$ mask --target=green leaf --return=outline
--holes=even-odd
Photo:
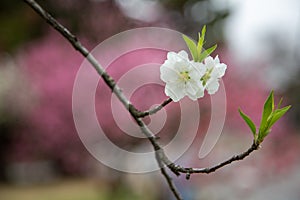
[[[190,52],[192,55],[194,61],[197,61],[198,60],[198,56],[197,47],[194,41],[185,35],[183,35],[183,38],[190,51]]]
[[[282,101],[282,97],[280,100],[276,109],[274,109],[274,94],[272,90],[264,105],[263,116],[262,114],[262,119],[258,135],[258,142],[262,142],[266,136],[270,133],[271,129],[272,126],[289,110],[291,106],[287,106],[283,108],[280,108]]]
[[[291,107],[292,106],[286,106],[286,107],[279,109],[275,110],[271,119],[269,127],[270,127],[280,119]]]
[[[260,143],[263,142],[264,138],[271,132],[271,129],[266,129],[262,132],[259,132],[257,141]]]
[[[201,62],[213,52],[214,52],[217,47],[217,44],[213,46],[201,53],[199,57],[199,62]]]
[[[201,32],[201,36],[199,32],[198,34],[198,45],[197,43],[198,56],[200,56],[200,54],[201,54],[204,43],[205,36],[206,30],[206,25],[204,25]]]
[[[277,106],[277,109],[280,109],[283,99],[284,98],[281,98]]]
[[[254,138],[256,138],[256,127],[252,120],[251,121],[250,117],[245,114],[240,110],[242,109],[240,109],[238,110],[241,116],[247,124],[251,130],[253,134]]]
[[[266,128],[268,119],[272,113],[272,112],[274,109],[274,94],[272,90],[271,92],[264,104],[263,112],[260,126],[260,132],[263,132]]]

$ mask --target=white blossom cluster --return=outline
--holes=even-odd
[[[207,90],[208,94],[214,94],[218,90],[219,86],[219,79],[224,76],[227,67],[225,63],[220,63],[218,56],[214,58],[210,56],[204,59],[204,62],[196,62],[192,60],[189,60],[188,55],[186,51],[183,50],[177,53],[173,52],[168,52],[167,58],[160,68],[160,78],[166,83],[165,90],[165,94],[171,98],[175,102],[177,102],[185,96],[188,96],[190,99],[195,100],[204,96],[204,91]]]

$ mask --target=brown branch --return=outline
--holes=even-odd
[[[169,186],[169,187],[173,193],[177,200],[183,200],[183,199],[178,191],[178,190],[173,182],[171,177],[168,174],[162,161],[158,152],[160,151],[156,151],[156,159],[159,166],[162,174],[165,178]]]
[[[144,111],[138,111],[137,116],[137,117],[141,118],[145,117],[149,115],[152,115],[156,113],[161,110],[161,109],[167,105],[171,102],[172,102],[172,99],[170,98],[168,98],[159,105],[155,107],[152,109],[151,109]]]
[[[214,172],[219,169],[233,162],[237,161],[242,160],[248,156],[254,151],[259,149],[259,143],[258,143],[254,141],[253,142],[250,148],[246,151],[240,154],[233,156],[230,158],[212,167],[206,168],[191,168],[183,167],[179,165],[175,165],[174,163],[169,164],[169,160],[164,160],[163,156],[162,159],[163,161],[170,169],[171,170],[178,175],[178,173],[183,173],[187,174],[187,180],[189,176],[189,175],[195,173],[204,173],[208,174]]]

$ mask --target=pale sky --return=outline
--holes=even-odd
[[[227,0],[228,4],[233,8],[231,16],[228,18],[225,31],[228,43],[231,50],[240,55],[241,59],[251,59],[258,56],[268,48],[268,37],[272,36],[276,38],[276,40],[283,40],[287,48],[291,50],[295,48],[295,44],[299,46],[298,37],[300,34],[300,0]],[[214,0],[220,2],[225,0]]]
[[[245,64],[258,62],[267,64],[267,68],[263,69],[258,65],[251,65],[251,68],[258,67],[264,79],[266,79],[266,87],[269,89],[284,89],[287,83],[294,79],[298,79],[296,71],[299,70],[300,42],[300,0],[230,0],[226,1],[222,0],[213,0],[217,2],[226,2],[232,8],[232,12],[226,22],[225,33],[228,47],[231,53],[240,64],[241,67]]]

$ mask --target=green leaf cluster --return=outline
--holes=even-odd
[[[197,62],[201,62],[213,52],[214,52],[217,47],[217,45],[215,45],[211,47],[206,50],[203,49],[203,45],[205,44],[205,40],[206,26],[203,26],[201,33],[202,34],[198,33],[198,41],[196,44],[191,38],[187,37],[189,36],[183,35],[183,38],[185,42],[188,47],[194,61]]]
[[[241,116],[247,124],[251,130],[251,133],[252,131],[254,137],[254,141],[259,144],[263,141],[265,137],[269,134],[273,125],[289,110],[291,106],[290,105],[282,108],[280,108],[283,99],[281,98],[279,103],[275,109],[274,102],[274,93],[272,90],[264,104],[261,122],[258,131],[255,125],[249,116],[248,116],[239,109],[239,112]]]

